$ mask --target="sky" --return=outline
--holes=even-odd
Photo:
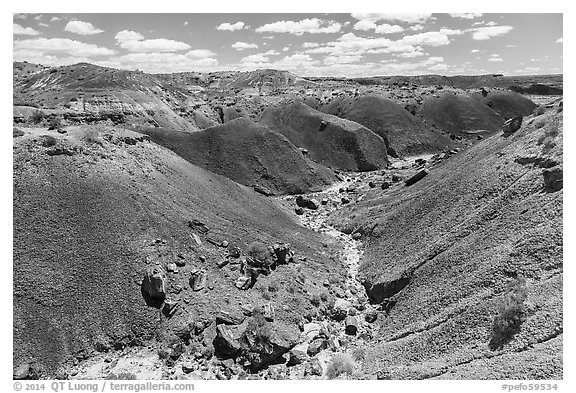
[[[232,14],[124,14],[13,14],[13,60],[55,66],[86,62],[109,67],[159,73],[191,71],[250,70],[265,68],[287,70],[302,76],[330,76],[415,75],[424,74],[465,75],[499,73],[510,75],[563,74],[563,15],[558,13],[520,14],[502,13],[433,14],[428,13],[396,14],[375,13],[329,14],[264,14],[254,13]]]

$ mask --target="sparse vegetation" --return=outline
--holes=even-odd
[[[31,119],[34,124],[39,124],[43,119],[45,115],[43,111],[36,109],[38,110],[33,111],[31,115]]]
[[[51,118],[49,122],[49,125],[48,130],[54,130],[61,131],[63,127],[62,120],[60,116],[56,116],[52,118]]]
[[[556,137],[559,135],[560,121],[558,118],[553,118],[552,120],[542,135],[538,138],[537,143],[539,145],[543,145],[543,150],[549,150],[556,146]],[[537,127],[540,128],[542,127]]]
[[[545,113],[546,110],[544,106],[542,105],[541,105],[534,109],[533,115],[535,116],[539,116]]]
[[[329,379],[334,379],[344,374],[347,375],[351,375],[354,369],[355,363],[351,356],[347,353],[341,353],[335,355],[332,359],[327,368],[326,374]]]
[[[84,142],[88,144],[96,144],[102,146],[102,143],[103,144],[98,131],[97,129],[90,127],[84,129],[80,139]]]
[[[499,305],[498,315],[494,318],[492,326],[492,338],[489,345],[492,351],[502,347],[506,342],[510,341],[519,330],[521,325],[525,319],[525,310],[524,303],[527,297],[526,282],[524,278],[520,276],[508,284],[507,290],[504,298]]]
[[[539,129],[545,126],[546,124],[546,119],[544,118],[538,118],[535,122],[534,124],[537,129]]]

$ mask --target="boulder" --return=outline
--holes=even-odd
[[[325,198],[321,200],[321,204],[323,205],[327,205],[328,203],[328,199]]]
[[[355,335],[358,331],[358,321],[356,317],[352,316],[348,316],[345,321],[345,330],[346,334],[351,335]]]
[[[327,340],[319,338],[314,340],[310,343],[308,347],[307,354],[312,357],[316,355],[321,351],[327,348],[328,348],[328,344]]]
[[[246,324],[238,326],[233,326],[222,324],[216,325],[216,335],[213,341],[215,355],[220,358],[226,358],[236,356],[241,348],[240,340],[246,328]]]
[[[406,186],[410,186],[414,184],[424,178],[429,172],[427,169],[422,169],[414,175],[406,180],[405,179],[405,184]]]
[[[303,208],[299,207],[295,209],[295,213],[298,215],[303,215],[304,213],[304,212]]]
[[[209,232],[209,228],[202,222],[198,220],[194,219],[193,219],[188,222],[189,227],[198,232],[202,234],[205,234]]]
[[[343,204],[347,204],[351,201],[346,197],[342,197],[341,199],[341,203]]]
[[[392,177],[392,182],[398,182],[402,180],[402,177],[401,176],[397,174],[393,174]]]
[[[308,351],[309,343],[300,343],[295,346],[290,350],[289,359],[287,365],[289,367],[300,364],[308,360],[309,360]]]
[[[167,317],[170,317],[174,315],[178,306],[178,302],[175,300],[171,299],[167,299],[164,303],[164,305],[162,309],[162,313]]]
[[[330,311],[330,317],[335,320],[337,321],[341,321],[347,318],[349,308],[351,307],[351,303],[349,301],[339,298],[337,298],[335,302]]]
[[[241,254],[241,251],[239,247],[235,246],[230,246],[228,249],[228,255],[233,258],[239,258]]]
[[[290,244],[273,244],[274,257],[277,265],[286,264],[294,261],[294,252],[290,248]]]
[[[217,315],[216,316],[216,325],[224,324],[229,325],[239,325],[247,318],[243,315],[238,313],[232,313],[225,311],[219,311]]]
[[[388,189],[390,187],[390,183],[386,182],[383,182],[381,186],[381,189],[384,190]]]
[[[273,196],[274,194],[272,191],[267,188],[263,186],[258,184],[254,184],[253,187],[254,190],[259,193],[265,196]]]
[[[315,323],[305,323],[303,327],[303,334],[307,339],[308,340],[312,340],[318,336],[322,327],[319,324]]]
[[[252,279],[249,277],[243,276],[239,276],[241,277],[238,277],[235,283],[235,285],[238,289],[245,290],[249,289],[252,283]]]
[[[207,283],[207,275],[206,271],[202,270],[194,270],[193,272],[192,270],[189,280],[190,287],[195,291],[199,291],[205,288]]]
[[[352,236],[353,239],[356,240],[360,239],[362,235],[358,232],[355,232]]]
[[[168,263],[166,266],[166,270],[169,272],[178,272],[177,267],[175,263]]]
[[[264,305],[264,314],[263,312],[264,318],[268,321],[273,321],[275,317],[275,312],[274,307],[272,303],[268,303]]]
[[[320,203],[315,199],[314,198],[310,199],[302,196],[303,195],[298,195],[295,200],[297,205],[302,208],[306,208],[312,210],[317,210],[320,205]]]
[[[25,134],[22,130],[16,127],[14,127],[13,130],[13,137],[17,137],[24,136]]]
[[[555,168],[544,169],[542,173],[543,175],[545,187],[545,191],[550,192],[555,192],[561,190],[563,187],[563,170],[558,167],[553,167]]]
[[[370,311],[366,313],[365,313],[364,317],[366,322],[371,323],[375,322],[378,316],[378,313],[375,311]]]
[[[166,296],[166,280],[164,276],[163,271],[158,268],[151,268],[146,271],[141,287],[143,293],[152,299],[158,299],[163,300]]]
[[[511,134],[515,132],[520,128],[522,124],[523,118],[522,116],[518,116],[512,118],[505,121],[502,128],[504,134]]]

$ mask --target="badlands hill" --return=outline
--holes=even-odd
[[[379,169],[387,166],[388,162],[386,151],[386,145],[383,139],[372,131],[357,123],[320,112],[311,108],[299,101],[283,102],[276,106],[267,108],[262,115],[260,123],[284,135],[297,146],[307,150],[310,157],[321,164],[338,170],[359,171],[365,171]]]
[[[153,342],[154,348],[171,351],[176,333],[187,326],[209,321],[203,334],[193,335],[192,344],[200,350],[211,347],[215,336],[214,311],[221,310],[236,315],[271,302],[276,304],[274,326],[285,332],[293,331],[305,310],[314,311],[306,292],[330,276],[338,277],[345,273],[338,261],[328,258],[337,245],[298,224],[269,200],[251,189],[191,164],[171,151],[148,141],[146,136],[110,127],[83,126],[69,129],[66,135],[37,128],[25,129],[24,136],[14,137],[14,363],[16,368],[30,361],[42,376],[54,376],[81,360],[106,352]],[[240,274],[238,261],[227,256],[235,246],[243,256],[254,241],[266,244],[289,243],[296,262],[278,268],[268,276],[261,275],[252,290],[240,290],[234,285]],[[166,296],[177,304],[176,314],[168,318],[145,302],[140,287],[146,271],[155,267],[166,274]],[[193,270],[205,271],[207,280],[201,290],[193,291],[188,282]],[[221,266],[228,259],[230,264]]]
[[[562,301],[562,257],[563,243],[562,228],[563,118],[557,107],[542,115],[529,118],[519,131],[509,136],[497,133],[460,154],[431,168],[429,175],[414,185],[389,191],[372,191],[358,204],[342,210],[331,217],[331,222],[345,231],[355,230],[363,235],[365,251],[359,274],[372,304],[382,304],[388,315],[379,322],[379,340],[367,350],[365,367],[380,374],[382,378],[469,378],[473,379],[562,378],[562,348],[563,324]],[[520,322],[515,329],[494,329],[494,318],[501,306]]]
[[[227,177],[239,183],[249,186],[257,185],[275,194],[296,193],[303,193],[316,190],[333,182],[336,178],[331,171],[311,161],[283,135],[258,124],[248,119],[240,117],[224,124],[191,134],[161,129],[147,129],[142,131],[151,136],[153,141],[172,150],[191,163]]]

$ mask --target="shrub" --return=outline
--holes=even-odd
[[[100,138],[98,130],[94,128],[87,128],[83,130],[83,133],[81,137],[81,140],[88,144],[97,144],[101,146],[103,144],[101,139]]]
[[[310,303],[316,307],[317,307],[320,305],[321,299],[319,294],[312,294],[310,298]]]
[[[525,319],[525,310],[524,303],[527,297],[526,288],[526,282],[523,277],[519,277],[508,284],[507,290],[504,298],[499,305],[498,310],[498,315],[494,318],[492,326],[492,338],[489,345],[492,350],[500,348],[507,342],[511,340],[515,334],[519,331],[521,325]]]
[[[272,262],[272,251],[267,246],[262,243],[258,242],[254,242],[249,245],[247,255],[260,264],[264,266],[269,266]]]
[[[63,125],[62,123],[62,119],[58,116],[57,116],[50,119],[49,124],[48,130],[58,130],[58,131],[62,130]]]
[[[365,353],[365,349],[361,347],[360,347],[353,349],[352,355],[355,360],[358,361],[364,360],[366,355]]]
[[[539,116],[545,113],[546,110],[544,106],[542,105],[541,105],[534,109],[533,115],[535,116]]]
[[[534,123],[536,128],[539,129],[546,125],[546,119],[542,118],[538,118]]]
[[[334,356],[329,364],[328,363],[326,374],[329,379],[334,379],[338,377],[343,374],[351,375],[354,369],[354,361],[350,355],[346,353],[341,353]]]
[[[33,111],[31,115],[31,119],[33,123],[38,124],[42,121],[45,115],[43,114],[45,113],[38,109],[34,111]]]

